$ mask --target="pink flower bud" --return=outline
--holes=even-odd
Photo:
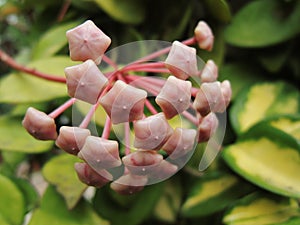
[[[106,51],[109,46],[112,40],[107,36],[90,20],[88,20],[82,24],[66,32],[66,35],[69,43],[69,47],[70,55],[71,59],[75,61],[85,61],[89,59],[93,60],[96,64],[100,63],[105,51]]]
[[[202,21],[200,21],[197,25],[194,31],[195,37],[197,41],[200,48],[205,50],[210,51],[212,50],[214,41],[214,37],[211,29],[207,24],[206,22]]]
[[[141,89],[139,89],[127,84],[120,80],[117,80],[111,90],[100,99],[100,103],[110,117],[113,124],[125,122],[131,122],[135,120],[141,119],[143,117],[144,103],[147,96],[147,92]]]
[[[176,159],[183,156],[187,154],[193,150],[195,146],[197,134],[197,131],[193,129],[177,128],[176,128],[173,133],[169,138],[162,148],[168,154],[171,159]]]
[[[163,159],[162,155],[157,153],[156,151],[136,151],[122,158],[122,160],[125,166],[129,171],[131,174],[138,175],[146,175],[150,173],[154,168],[158,166]]]
[[[216,82],[205,83],[201,84],[200,90],[197,94],[193,104],[193,107],[203,116],[207,115],[210,111],[213,112],[220,112],[220,113],[225,111],[227,106],[224,96],[223,96],[221,83],[218,81],[214,81]],[[228,89],[228,83],[226,82],[223,86],[223,92],[228,95],[227,97],[231,94],[229,93],[231,89]]]
[[[100,188],[106,184],[113,179],[112,175],[108,172],[106,170],[102,170],[98,172],[94,171],[88,164],[84,163],[75,163],[75,170],[80,181],[90,186],[94,186],[95,187]]]
[[[54,119],[49,116],[43,112],[40,111],[30,106],[27,110],[26,114],[22,122],[23,127],[34,137],[37,139],[42,140],[54,140],[57,138],[56,125]]]
[[[96,65],[92,60],[88,60],[83,63],[78,65],[65,68],[65,73],[67,80],[67,84],[68,92],[69,96],[94,104],[96,103],[100,94],[103,89],[107,84],[108,80],[101,72]]]
[[[229,105],[231,99],[232,93],[231,85],[229,81],[228,80],[224,80],[221,84],[221,90],[224,100],[226,107]]]
[[[169,119],[182,112],[189,108],[191,96],[191,89],[192,85],[190,81],[184,81],[173,76],[169,76],[167,80],[162,88],[160,92],[157,96],[155,100],[156,102],[164,112],[166,118]]]
[[[172,133],[173,131],[169,124],[168,123],[163,113],[157,113],[159,114],[152,115],[144,119],[136,121],[134,124],[134,130],[135,134],[134,147],[144,149],[154,150],[158,149],[162,146]]]
[[[86,139],[85,143],[81,150],[78,154],[78,157],[83,159],[90,166],[97,172],[98,172],[104,169],[107,169],[120,166],[122,164],[121,160],[119,156],[118,143],[117,141],[103,139],[103,138],[92,136],[88,136]]]
[[[83,146],[87,137],[91,135],[90,131],[88,129],[78,128],[80,127],[75,127],[61,126],[59,134],[56,140],[56,145],[60,148],[68,153],[75,155],[77,155],[80,150]]]
[[[200,122],[198,128],[199,135],[198,138],[198,143],[204,142],[208,141],[210,137],[214,134],[219,124],[218,119],[214,113],[209,113],[207,116],[203,117],[200,118]]]
[[[120,177],[120,178],[111,183],[111,189],[112,189],[118,193],[124,195],[130,195],[138,192],[144,189],[144,187],[147,183],[148,180],[146,176],[143,176],[133,175],[129,173]]]
[[[213,82],[217,80],[218,76],[218,68],[216,64],[215,64],[213,60],[208,60],[203,69],[200,75],[201,77],[201,81],[202,83],[207,82]]]
[[[180,79],[186,80],[189,76],[194,76],[198,74],[197,62],[196,49],[192,47],[187,46],[178,41],[174,41],[171,48],[169,53],[165,61],[166,66],[173,75]]]
[[[152,169],[148,175],[148,179],[149,179],[148,183],[153,183],[158,181],[162,181],[170,177],[176,173],[178,169],[179,168],[175,165],[166,160],[162,160],[157,166]]]

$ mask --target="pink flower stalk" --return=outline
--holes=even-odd
[[[109,140],[98,137],[92,136],[87,136],[86,140],[84,145],[78,154],[78,157],[84,160],[91,168],[97,172],[104,170],[102,169],[107,169],[117,167],[121,165],[122,164],[121,160],[119,156],[118,142],[113,140]]]
[[[98,172],[94,171],[87,163],[75,163],[74,168],[75,166],[75,170],[80,181],[90,186],[94,186],[95,187],[100,188],[106,184],[113,179],[113,177],[108,171],[104,170],[102,170]]]
[[[193,129],[176,128],[173,133],[169,138],[162,148],[169,156],[172,159],[176,159],[183,156],[187,155],[189,152],[193,151],[196,143],[197,133],[197,131]]]
[[[96,64],[92,60],[88,60],[83,63],[75,66],[65,68],[65,76],[66,74],[68,92],[69,96],[74,97],[83,101],[85,101],[91,104],[95,104],[96,103],[101,92],[108,82],[108,79],[101,73]]]
[[[66,35],[69,43],[69,47],[70,55],[71,59],[75,61],[85,61],[89,59],[93,60],[96,64],[100,64],[102,58],[105,52],[111,43],[111,39],[107,36],[90,20],[89,20],[84,23],[66,32]]]
[[[204,83],[202,84],[199,91],[198,92],[194,101],[193,106],[201,115],[201,116],[205,116],[210,112],[218,112],[220,113],[225,111],[229,103],[231,95],[231,89],[229,81],[224,81],[221,83],[218,81],[214,81],[216,82]]]
[[[135,134],[134,147],[143,149],[154,150],[160,149],[160,148],[170,136],[172,134],[173,130],[168,123],[163,113],[157,113],[159,114],[152,115],[141,120],[137,120],[134,124],[134,130]]]
[[[59,134],[55,142],[57,146],[68,153],[75,155],[77,155],[80,150],[83,146],[87,137],[91,135],[91,134],[90,130],[82,128],[77,127],[73,127],[63,126],[60,129]]]
[[[148,151],[144,150],[146,151],[138,151],[131,153],[128,155],[122,158],[122,160],[125,166],[131,174],[138,175],[147,175],[159,165],[163,159],[163,156],[155,151]]]
[[[110,117],[113,124],[116,124],[126,122],[131,122],[135,120],[141,119],[143,117],[144,105],[147,96],[147,92],[141,89],[136,88],[118,79],[108,93],[105,94],[100,100],[100,104],[102,105],[106,112]]]
[[[207,23],[203,21],[199,21],[194,31],[194,34],[199,47],[202,49],[209,51],[211,51],[213,47],[214,41],[214,37],[213,33],[211,29],[207,24]]]
[[[218,126],[219,121],[215,114],[211,112],[212,113],[210,113],[204,117],[200,117],[199,121],[200,121],[198,128],[199,135],[198,136],[198,143],[200,143],[208,141],[213,134],[215,133]]]
[[[140,176],[127,173],[111,183],[110,187],[116,192],[123,195],[130,195],[138,192],[144,189],[144,187],[147,183],[148,182],[148,178],[145,176]]]
[[[40,111],[32,107],[29,107],[22,122],[23,127],[27,130],[29,134],[30,134],[34,137],[39,140],[55,140],[57,137],[56,125],[54,119],[43,112]]]
[[[187,46],[178,41],[174,41],[171,48],[169,53],[165,61],[166,66],[173,75],[180,79],[184,80],[191,76],[194,76],[198,74],[197,62],[196,49],[192,47]]]
[[[202,83],[207,82],[213,82],[217,80],[218,76],[218,68],[216,64],[215,64],[213,60],[208,60],[204,67],[205,68],[201,71],[200,78],[201,76],[201,81]]]
[[[173,76],[169,76],[167,80],[162,88],[160,92],[157,96],[155,100],[156,102],[160,107],[164,113],[166,118],[170,119],[176,115],[181,113],[187,109],[189,108],[191,97],[191,89],[192,85],[190,81],[185,81],[177,78]]]

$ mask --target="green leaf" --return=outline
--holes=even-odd
[[[245,183],[241,182],[237,177],[230,174],[224,173],[219,173],[211,175],[207,175],[200,179],[194,184],[189,193],[187,198],[183,204],[181,213],[185,217],[196,217],[205,216],[216,212],[222,210],[239,198],[244,195],[248,193],[253,188]]]
[[[18,187],[23,194],[26,205],[26,212],[28,212],[35,208],[38,204],[39,198],[38,194],[36,190],[29,181],[24,179],[18,178],[14,178],[13,181]]]
[[[33,60],[52,56],[56,53],[63,47],[67,44],[66,31],[75,27],[80,24],[77,20],[76,22],[70,22],[65,24],[61,24],[50,29],[45,33],[43,35],[37,43],[35,47],[33,48],[32,55]]]
[[[14,72],[0,79],[0,102],[9,103],[19,103],[38,102],[50,100],[61,97],[67,96],[67,90],[66,85],[62,83],[54,82],[39,78],[26,74],[22,73]],[[34,61],[27,66],[30,68],[34,68],[38,70],[54,76],[64,77],[64,69],[69,66],[76,65],[68,57],[60,56],[55,56],[57,57],[44,58]]]
[[[250,129],[249,131],[239,138],[237,142],[227,147],[222,151],[222,155],[229,167],[230,167],[241,176],[260,187],[275,193],[286,196],[300,198],[300,178],[297,171],[300,171],[300,149],[299,145],[295,139],[289,135],[279,130],[264,124],[258,124]]]
[[[62,154],[53,158],[47,162],[43,169],[43,175],[48,182],[55,186],[58,192],[62,195],[66,202],[68,209],[74,208],[82,196],[83,193],[87,187],[86,185],[79,181],[74,168],[74,163],[81,161],[77,157],[67,154]]]
[[[173,223],[176,222],[178,214],[181,204],[182,194],[182,190],[181,185],[178,179],[172,179],[166,181],[162,195],[157,203],[154,208],[154,215],[160,220],[165,221],[169,223]]]
[[[109,187],[105,187],[97,190],[96,194],[94,198],[94,207],[97,212],[102,216],[109,219],[113,225],[123,225],[126,220],[126,224],[135,225],[139,224],[147,218],[153,210],[158,200],[162,193],[162,184],[156,184],[154,185],[145,187],[141,192],[128,196],[122,196],[112,191]],[[120,206],[120,201],[128,203],[125,207]]]
[[[139,0],[129,0],[125,1],[121,0],[94,0],[94,2],[110,16],[114,19],[120,22],[124,23],[137,24],[141,23],[144,19],[145,15],[145,10],[144,6],[143,1]]]
[[[241,90],[243,90],[250,85],[251,85],[259,81],[263,81],[263,78],[261,72],[255,67],[245,63],[240,62],[242,63],[228,63],[220,67],[219,75],[219,79],[223,81],[224,80],[229,80],[231,84],[232,92],[232,100],[234,100]]]
[[[264,122],[269,125],[280,130],[281,130],[295,138],[300,144],[300,115],[298,114],[296,115],[283,115],[268,119],[268,120],[261,122],[263,123]]]
[[[290,221],[294,220],[293,217],[297,216],[299,222],[300,211],[296,200],[258,193],[254,193],[240,200],[240,202],[236,205],[229,211],[228,211],[222,221],[227,225],[250,225],[254,224],[258,225],[263,224],[271,224],[275,225],[284,224],[290,224]]]
[[[227,28],[225,32],[225,39],[230,44],[242,47],[262,47],[276,44],[288,40],[300,32],[300,28],[299,24],[300,18],[300,1],[285,1],[263,0],[258,1],[251,1],[236,14],[233,19],[231,24]]]
[[[24,198],[20,190],[19,189],[11,180],[4,176],[0,174],[0,200],[1,198],[0,205],[0,221],[1,223],[1,219],[7,222],[7,224],[14,225],[19,225],[22,223],[24,215],[25,215],[25,205]]]
[[[53,141],[42,141],[34,139],[25,129],[21,124],[21,119],[11,117],[7,116],[2,116],[0,119],[0,145],[2,150],[11,151],[21,152],[26,153],[39,153],[44,152],[50,150],[53,145]]]
[[[213,17],[221,22],[227,23],[228,22],[231,20],[231,11],[229,6],[226,0],[205,0],[205,3],[210,13]]]
[[[234,130],[239,134],[246,131],[252,126],[260,121],[272,116],[286,114],[294,114],[299,112],[300,102],[299,103],[300,96],[299,91],[293,86],[287,83],[281,82],[275,82],[271,83],[264,82],[266,83],[259,83],[251,86],[243,91],[236,100],[233,105],[230,111],[230,117]]]
[[[62,225],[109,225],[109,222],[101,218],[95,213],[90,204],[82,200],[73,210],[69,210],[66,205],[63,198],[57,193],[54,187],[49,186],[46,191],[42,199],[41,205],[38,209],[34,211],[31,219],[29,225]]]

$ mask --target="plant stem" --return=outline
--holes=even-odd
[[[55,75],[49,74],[44,73],[32,68],[28,68],[18,63],[11,57],[3,51],[0,48],[0,60],[2,61],[12,68],[17,70],[34,76],[40,78],[51,81],[63,83],[66,83],[66,78],[64,77],[60,77]]]
[[[76,100],[75,98],[72,98],[70,99],[56,109],[49,114],[47,115],[50,117],[54,119],[61,114],[68,108],[74,104]]]
[[[108,139],[109,137],[109,136],[111,129],[112,124],[111,121],[110,117],[107,115],[106,118],[104,127],[102,133],[101,137],[105,139]]]
[[[129,122],[126,122],[124,125],[124,131],[125,147],[125,155],[126,155],[130,154],[131,150],[130,152],[130,127]]]

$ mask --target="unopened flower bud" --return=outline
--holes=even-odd
[[[147,184],[148,180],[146,176],[142,176],[134,175],[129,173],[129,174],[124,175],[119,178],[110,184],[111,188],[112,189],[118,193],[124,195],[130,195],[138,192],[144,189],[144,186]]]
[[[209,140],[211,136],[215,133],[219,123],[218,119],[215,114],[211,112],[207,116],[203,117],[200,118],[200,122],[198,128],[199,135],[198,138],[198,143],[205,142]]]
[[[170,177],[176,173],[178,169],[179,168],[175,165],[166,160],[162,160],[157,166],[153,168],[147,176],[148,176],[149,181],[148,181],[149,183],[153,182],[162,181],[169,178]]]
[[[192,47],[187,46],[178,41],[174,41],[171,48],[169,53],[165,61],[166,66],[173,75],[180,79],[186,80],[189,76],[194,76],[198,74],[197,62],[196,49]]]
[[[105,51],[106,51],[109,46],[112,40],[107,36],[90,20],[88,20],[82,24],[66,32],[66,35],[69,43],[69,47],[70,55],[71,59],[75,61],[85,61],[89,59],[93,60],[96,64],[100,63]]]
[[[81,158],[87,163],[97,172],[98,172],[104,169],[107,169],[120,166],[122,163],[120,157],[119,158],[118,142],[113,140],[109,140],[98,137],[92,136],[87,136],[86,140],[84,145],[78,154],[78,157]]]
[[[154,150],[158,149],[162,146],[172,133],[173,131],[165,117],[163,113],[157,113],[159,114],[152,115],[141,120],[136,121],[134,124],[134,130],[135,134],[134,147],[144,149]]]
[[[224,80],[221,84],[221,90],[224,100],[226,107],[229,105],[231,99],[232,93],[231,85],[229,81],[228,80]]]
[[[185,81],[177,78],[173,76],[169,76],[167,80],[162,88],[160,92],[157,96],[155,100],[156,102],[160,107],[164,113],[166,118],[169,119],[182,112],[189,108],[191,96],[191,89],[192,85],[190,81]]]
[[[195,146],[197,134],[197,131],[193,129],[177,128],[176,128],[173,133],[169,138],[162,148],[169,156],[172,159],[176,159],[183,156],[187,154],[193,150]]]
[[[215,64],[213,60],[208,60],[203,69],[200,75],[202,84],[203,83],[206,82],[213,82],[217,80],[218,76],[218,68],[216,64]]]
[[[127,84],[120,80],[115,82],[115,83],[108,93],[105,94],[100,100],[100,104],[102,105],[106,112],[110,117],[113,124],[116,124],[124,122],[131,122],[135,120],[141,119],[143,116],[144,104],[147,96],[147,92],[141,89],[139,89]]]
[[[60,148],[68,153],[75,155],[77,155],[80,150],[83,146],[87,137],[91,135],[90,130],[82,128],[76,127],[61,126],[60,131],[55,143]]]
[[[206,22],[202,21],[200,21],[197,25],[194,31],[195,37],[200,48],[209,51],[211,51],[213,47],[214,41],[214,37],[211,29],[207,24]]]
[[[40,111],[30,106],[27,110],[26,114],[22,122],[23,127],[27,130],[29,134],[30,134],[37,139],[42,140],[55,140],[57,137],[56,125],[54,119],[49,116],[43,112]]]
[[[218,81],[214,81],[216,82],[205,83],[201,84],[200,89],[197,94],[193,104],[193,106],[201,115],[202,116],[206,116],[210,111],[213,112],[218,112],[220,113],[225,111],[227,106],[227,100],[229,104],[228,96],[229,98],[230,96],[230,87],[226,81],[221,87],[221,83]],[[225,99],[223,95],[224,92],[227,96],[226,95],[227,99],[225,102]],[[222,92],[222,88],[223,86],[223,90]]]
[[[158,166],[163,159],[162,155],[158,153],[155,151],[136,151],[122,158],[122,160],[127,169],[129,170],[131,174],[138,175],[146,175],[150,173],[154,168]]]
[[[65,68],[66,81],[67,85],[68,91],[69,96],[74,97],[81,100],[92,104],[96,103],[100,94],[103,89],[107,84],[108,80],[102,73],[98,68],[96,64],[92,60],[88,60],[83,63],[78,65]]]
[[[90,186],[94,186],[95,187],[100,188],[106,184],[113,179],[112,175],[107,171],[106,170],[102,170],[98,172],[94,171],[87,163],[75,163],[75,170],[80,181]]]

